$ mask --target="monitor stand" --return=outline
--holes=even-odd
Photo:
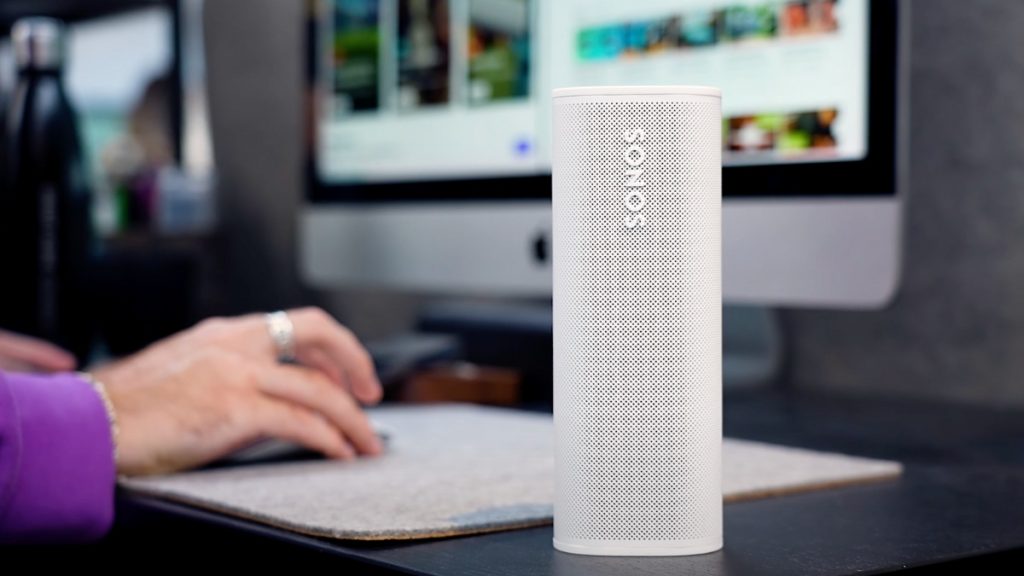
[[[784,366],[785,342],[778,311],[772,308],[756,306],[738,306],[726,305],[723,310],[723,379],[726,390],[754,389],[774,384],[780,376]]]
[[[522,372],[524,388],[523,401],[531,405],[542,406],[551,404],[552,321],[550,301],[447,301],[426,305],[418,316],[417,331],[421,333],[450,335],[458,340],[465,361],[486,365],[514,368]],[[777,381],[784,364],[784,340],[777,310],[763,307],[726,305],[723,311],[723,377],[725,390],[752,389],[771,385]]]

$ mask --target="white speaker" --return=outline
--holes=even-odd
[[[721,97],[718,89],[686,86],[559,88],[553,98],[554,415],[556,428],[556,497],[554,511],[554,547],[563,552],[597,555],[688,555],[715,551],[723,546],[721,474]]]

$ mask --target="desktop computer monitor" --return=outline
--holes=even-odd
[[[379,286],[432,292],[542,296],[550,294],[551,89],[571,85],[707,84],[723,88],[724,295],[727,302],[842,307],[878,307],[890,299],[899,283],[904,124],[905,2],[889,0],[546,0],[335,0],[319,3],[311,19],[308,74],[315,94],[310,115],[308,199],[301,216],[302,271],[307,281],[319,286]]]

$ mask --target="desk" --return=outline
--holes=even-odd
[[[784,575],[878,573],[949,562],[977,573],[1000,562],[1024,563],[1024,419],[1018,414],[937,405],[799,396],[777,393],[756,393],[726,398],[726,431],[732,436],[904,460],[908,470],[900,481],[727,505],[725,509],[726,549],[720,553],[688,558],[598,558],[567,555],[551,549],[551,527],[424,542],[371,544],[340,543],[311,538],[154,500],[123,498],[118,529],[104,544],[77,551],[87,555],[135,552],[164,563],[195,567],[196,560],[217,556],[231,563],[265,567],[270,560],[301,560],[303,568],[317,566],[363,574],[545,574],[598,576],[616,574]]]

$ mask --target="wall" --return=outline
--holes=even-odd
[[[227,297],[218,305],[218,313],[234,313],[279,308],[311,301],[298,282],[295,260],[296,213],[302,190],[302,116],[304,107],[302,86],[304,31],[302,16],[305,2],[273,0],[206,0],[204,8],[204,20],[211,130],[218,177],[220,226],[217,242],[219,280]]]
[[[912,29],[911,199],[908,212],[903,287],[892,307],[881,312],[790,312],[786,320],[793,338],[792,379],[800,386],[849,391],[961,400],[974,403],[1024,406],[1024,96],[1024,3],[1011,0],[931,0],[915,2]]]

